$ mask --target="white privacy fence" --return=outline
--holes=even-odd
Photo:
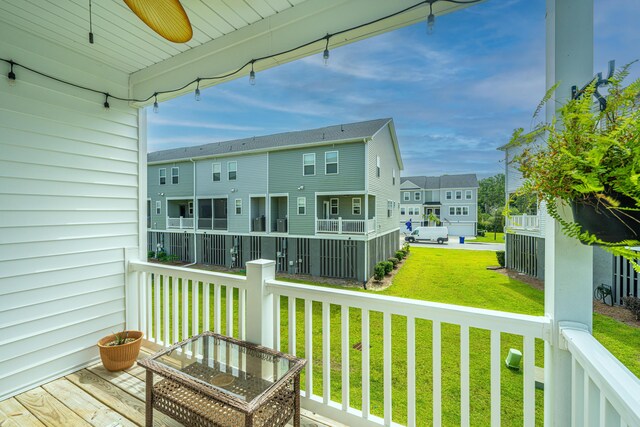
[[[329,288],[275,281],[275,266],[272,261],[258,260],[247,263],[247,277],[134,261],[130,262],[127,284],[127,327],[141,329],[148,340],[166,346],[203,331],[210,330],[261,344],[308,359],[301,383],[302,407],[351,426],[431,425],[512,424],[531,426],[542,422],[543,398],[535,386],[535,365],[542,365],[542,340],[549,341],[552,323],[548,317],[523,315]],[[581,420],[598,420],[601,426],[640,426],[640,386],[637,379],[587,332],[562,329],[573,363],[572,411],[576,426],[585,425]],[[505,367],[504,359],[511,347],[522,350],[522,371],[511,371]]]

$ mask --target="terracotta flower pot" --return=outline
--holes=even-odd
[[[128,333],[127,337],[135,340],[122,345],[110,346],[106,345],[116,339],[114,334],[107,336],[98,341],[98,345],[102,362],[105,368],[110,371],[120,371],[131,367],[135,362],[139,353],[141,345],[143,333],[139,331],[125,331]]]

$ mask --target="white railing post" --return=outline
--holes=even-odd
[[[273,336],[274,313],[273,312],[273,294],[267,292],[265,288],[265,281],[275,279],[275,261],[260,259],[246,262],[247,293],[246,308],[246,340],[250,342],[272,348],[274,347]]]
[[[124,248],[124,255],[125,287],[125,327],[129,330],[140,330],[140,304],[142,303],[139,297],[140,294],[139,287],[144,285],[139,282],[142,275],[136,271],[132,271],[129,267],[129,262],[133,260],[138,260],[138,248]]]
[[[338,219],[338,234],[342,234],[342,219],[340,216]]]

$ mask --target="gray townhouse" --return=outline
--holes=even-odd
[[[400,229],[407,232],[406,223],[411,220],[413,226],[435,226],[436,222],[432,218],[438,218],[441,224],[448,227],[450,235],[459,236],[475,236],[477,232],[477,202],[478,182],[476,174],[461,174],[457,175],[444,175],[435,177],[427,176],[401,177],[400,194]]]
[[[399,205],[400,176],[403,166],[392,118],[213,143],[204,145],[148,153],[148,215],[149,251],[155,250],[160,245],[170,254],[176,255],[183,261],[240,268],[248,261],[260,258],[277,260],[277,271],[366,281],[372,274],[374,264],[394,254],[399,244]]]

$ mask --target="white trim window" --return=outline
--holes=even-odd
[[[165,185],[166,183],[166,168],[160,168],[159,171],[159,185]]]
[[[455,199],[458,200],[462,200],[462,190],[456,190],[455,193]]]
[[[418,190],[417,192],[414,192],[414,199],[415,201],[419,201],[420,199],[421,194]]]
[[[314,153],[306,153],[308,154],[303,154],[303,176],[314,176],[315,174],[316,162],[316,154]]]
[[[339,174],[339,164],[338,166],[339,159],[339,155],[338,151],[329,151],[325,153],[325,175]]]
[[[410,192],[403,192],[403,201],[410,201]]]
[[[376,158],[376,175],[379,179],[381,175],[381,169],[380,158],[378,155]]]
[[[462,209],[462,215],[464,216],[468,216],[469,214],[469,207],[465,206],[463,206]]]
[[[238,215],[242,215],[242,199],[238,198],[237,200],[236,198],[234,204],[235,208],[235,214]]]
[[[212,180],[213,182],[217,182],[221,181],[221,163],[213,163],[212,166]]]
[[[232,181],[237,179],[237,162],[235,161],[231,161],[229,162],[228,163],[228,181]]]
[[[362,211],[361,210],[361,205],[362,199],[360,198],[352,198],[352,215],[360,216]]]
[[[450,206],[449,209],[449,215],[452,216],[468,216],[469,214],[469,207],[467,206]]]
[[[178,184],[179,182],[179,167],[173,167],[171,168],[172,180],[172,184]]]
[[[300,215],[306,215],[306,197],[297,197],[297,214]]]
[[[331,198],[330,201],[330,215],[339,215],[339,199],[337,198]]]
[[[188,203],[188,213],[190,217],[193,217],[193,211],[194,211],[193,207],[193,203],[194,202],[190,201]]]
[[[446,191],[445,194],[445,199],[447,200],[451,200],[452,198],[452,196],[453,192],[451,191]]]
[[[161,213],[161,201],[156,201],[155,212],[156,210],[156,215],[160,215]]]
[[[405,208],[403,207],[401,207],[400,210],[401,215],[405,215],[406,213]]]
[[[449,209],[449,214],[450,216],[454,216],[456,215],[455,212],[455,208],[454,206],[450,206]]]
[[[392,169],[392,185],[394,185],[395,187],[396,181],[396,170],[394,169]]]
[[[392,217],[393,213],[393,201],[391,200],[387,200],[387,217]]]
[[[471,200],[472,198],[472,190],[465,190],[465,199],[467,200]]]

